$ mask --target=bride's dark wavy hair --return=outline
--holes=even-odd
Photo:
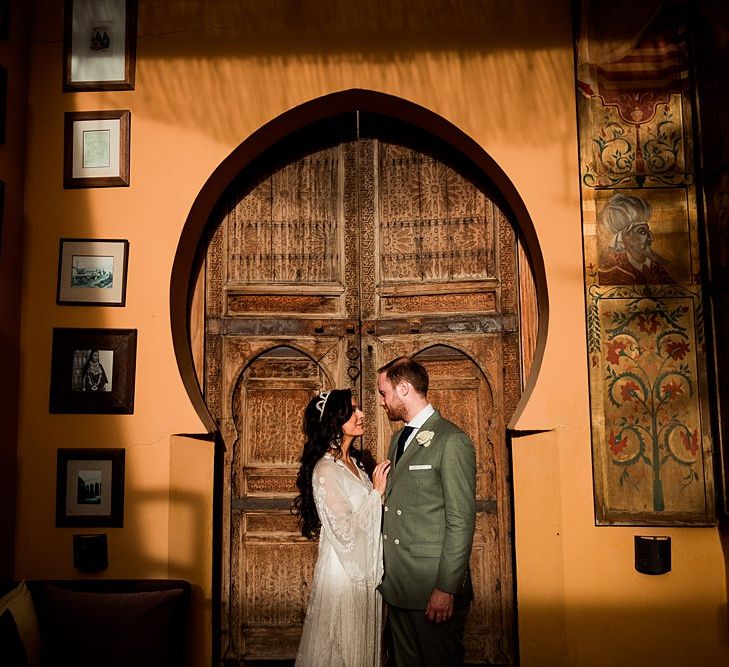
[[[298,516],[302,535],[310,540],[319,537],[320,523],[313,497],[312,478],[314,466],[330,448],[342,438],[342,427],[350,418],[353,413],[351,389],[340,389],[331,391],[325,402],[323,412],[318,411],[317,404],[322,401],[321,394],[315,395],[308,404],[304,413],[303,429],[305,437],[305,442],[300,460],[301,464],[298,473],[296,483],[299,493],[293,502],[292,513]],[[361,453],[351,448],[349,454],[359,463],[361,459]],[[341,451],[335,451],[335,459],[341,457]]]

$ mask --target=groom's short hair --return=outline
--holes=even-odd
[[[377,373],[385,373],[387,380],[391,383],[393,387],[403,380],[411,384],[418,394],[424,397],[428,396],[429,378],[427,369],[409,356],[402,356],[391,361],[378,369]]]

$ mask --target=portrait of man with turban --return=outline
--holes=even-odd
[[[667,269],[665,261],[652,247],[654,237],[649,225],[651,205],[640,196],[626,195],[617,192],[608,201],[599,217],[599,221],[611,234],[611,240],[608,250],[601,255],[598,276],[599,283],[605,285],[665,284],[672,284],[676,282]]]

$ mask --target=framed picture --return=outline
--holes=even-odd
[[[65,0],[64,31],[63,92],[126,90],[134,90],[136,50],[137,0]]]
[[[123,527],[124,509],[125,449],[57,449],[56,523],[56,527]]]
[[[66,112],[64,127],[64,188],[73,188],[129,186],[130,162],[130,113],[127,109],[89,112]]]
[[[50,395],[49,409],[51,413],[133,414],[134,396],[137,329],[125,329],[55,328],[53,332]]]
[[[111,239],[94,239],[60,238],[57,292],[56,302],[60,305],[105,306],[124,306],[126,295],[126,280],[129,242],[125,240]]]

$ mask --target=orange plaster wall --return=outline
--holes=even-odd
[[[205,614],[207,546],[200,552],[185,516],[185,499],[199,493],[203,506],[206,469],[182,452],[174,435],[202,430],[181,383],[173,354],[168,309],[170,271],[179,236],[193,199],[213,170],[245,138],[280,113],[318,96],[355,86],[385,92],[422,105],[450,120],[484,147],[513,181],[532,217],[541,243],[550,298],[548,343],[536,388],[515,427],[547,431],[513,441],[517,593],[521,665],[646,665],[723,664],[728,658],[725,568],[717,529],[595,528],[592,489],[570,4],[520,0],[477,3],[453,0],[450,14],[429,16],[415,0],[370,3],[357,15],[359,3],[322,0],[317,13],[305,14],[294,0],[257,4],[141,0],[135,92],[61,93],[62,15],[55,1],[36,0],[30,83],[25,248],[23,252],[17,577],[72,577],[71,536],[76,530],[54,528],[55,454],[57,447],[123,447],[127,448],[126,527],[108,530],[110,567],[101,577],[177,576],[181,564],[202,593],[195,613]],[[49,415],[48,406],[51,330],[59,326],[129,327],[139,329],[135,415]],[[63,111],[131,109],[131,187],[71,191],[62,189]],[[131,244],[126,308],[78,308],[55,306],[58,237],[128,238]],[[633,570],[633,534],[669,534],[673,539],[673,572],[659,577],[640,575]],[[478,10],[477,30],[450,30],[448,21]]]
[[[192,599],[191,627],[186,638],[186,652],[190,665],[205,665],[209,663],[212,647],[212,637],[209,629],[212,624],[212,582],[210,576],[212,570],[213,504],[210,492],[213,484],[213,449],[194,439],[182,436],[174,436],[171,442],[169,496],[170,507],[169,528],[169,577],[183,579],[193,582]]]

